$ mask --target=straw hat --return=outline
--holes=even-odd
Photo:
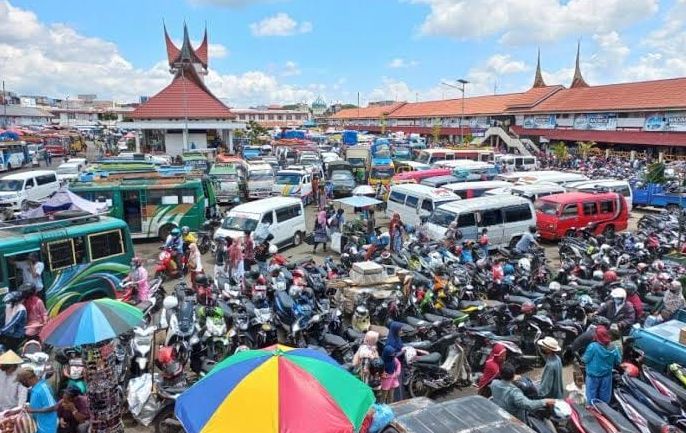
[[[0,365],[19,365],[21,364],[25,361],[20,357],[13,351],[11,349],[0,355]]]
[[[561,349],[556,339],[552,337],[548,336],[538,341],[537,344],[543,348],[546,349],[553,351],[553,352],[557,352],[561,351]]]

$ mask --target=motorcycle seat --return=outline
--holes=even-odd
[[[644,296],[643,300],[644,302],[649,304],[656,305],[661,302],[662,302],[663,298],[662,296],[648,294]]]
[[[484,302],[479,300],[473,301],[461,300],[459,303],[460,308],[477,307],[484,306],[485,304]]]
[[[293,309],[294,305],[295,305],[293,300],[289,294],[284,291],[277,291],[275,295],[277,297],[278,301],[283,307],[284,309],[289,310],[289,311]]]
[[[444,308],[440,310],[440,314],[446,317],[448,317],[452,319],[456,319],[463,320],[467,318],[469,316],[461,311],[448,308]]]
[[[329,333],[325,333],[322,338],[323,342],[328,346],[332,346],[337,348],[340,347],[347,345],[348,343],[346,340],[339,336],[334,334]]]
[[[521,336],[516,335],[506,336],[492,335],[492,339],[496,341],[507,341],[515,343],[519,343],[521,340]]]
[[[428,326],[429,324],[430,323],[425,320],[410,316],[409,316],[404,320],[410,325],[414,327],[421,327]]]
[[[450,320],[450,319],[444,316],[438,315],[437,314],[425,313],[424,316],[428,321],[434,322],[438,322],[442,324],[444,324],[451,321]]]
[[[163,390],[168,394],[174,395],[183,393],[183,392],[187,390],[189,388],[186,386],[181,385],[177,385],[175,386],[171,386],[163,387]]]
[[[425,341],[419,341],[409,342],[404,345],[407,346],[411,347],[415,349],[428,351],[431,347],[432,345],[431,341],[423,340]]]
[[[434,352],[427,355],[417,357],[414,362],[416,363],[423,364],[436,364],[440,363],[441,359],[441,357],[440,353]]]
[[[469,331],[484,332],[493,332],[497,329],[495,325],[484,325],[482,326],[472,326],[465,328]]]
[[[365,335],[365,334],[356,330],[352,328],[348,328],[346,331],[346,334],[349,339],[354,341],[363,339]]]
[[[527,303],[531,303],[533,299],[524,296],[512,295],[511,295],[507,297],[507,302],[509,303],[522,305],[521,304]]]

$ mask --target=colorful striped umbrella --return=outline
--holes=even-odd
[[[41,341],[56,347],[74,347],[89,344],[93,344],[112,339],[134,328],[143,322],[143,312],[136,307],[118,300],[105,298],[96,300],[77,303],[69,307],[54,318],[50,320],[40,333]]]
[[[241,352],[222,361],[205,377],[182,394],[176,401],[175,414],[182,424],[187,433],[350,433],[358,430],[374,400],[371,389],[352,375],[324,353],[310,349],[297,349],[278,345],[263,349]]]

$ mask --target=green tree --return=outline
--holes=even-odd
[[[259,141],[261,136],[268,134],[268,130],[260,125],[259,123],[251,119],[246,126],[246,137],[250,139],[251,143],[255,143]]]
[[[463,137],[463,143],[467,146],[471,145],[473,143],[474,139],[474,138],[471,134],[467,134],[467,135]]]
[[[569,156],[569,151],[567,145],[563,142],[562,141],[555,143],[551,148],[551,150],[553,154],[559,161],[563,161],[566,160]]]
[[[379,119],[379,123],[381,130],[381,135],[385,135],[386,133],[387,121],[387,117],[385,113],[381,115]]]
[[[588,142],[579,141],[578,143],[577,141],[578,151],[579,155],[583,157],[583,158],[587,158],[596,147],[596,143],[593,141],[586,141]]]
[[[664,184],[666,182],[665,171],[665,162],[657,162],[650,165],[645,175],[645,179],[646,183],[660,184]]]
[[[436,119],[435,118],[432,127],[432,136],[433,142],[434,144],[438,143],[441,135],[441,124],[440,120]]]

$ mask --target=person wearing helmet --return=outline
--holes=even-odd
[[[603,273],[603,282],[606,284],[610,284],[616,282],[618,279],[616,272],[612,270],[608,270]]]
[[[493,397],[493,402],[520,420],[525,422],[527,412],[538,410],[547,407],[552,407],[557,400],[549,399],[531,400],[525,396],[523,391],[513,383],[515,376],[515,367],[506,361],[500,369],[500,378],[492,381],[490,387]]]
[[[684,298],[682,284],[676,280],[671,282],[668,289],[664,292],[663,299],[659,306],[648,317],[645,322],[645,327],[650,327],[672,318],[675,313],[680,309],[686,308],[686,299]]]
[[[626,302],[627,294],[625,290],[621,288],[614,288],[610,294],[610,300],[602,304],[598,310],[597,314],[608,319],[612,323],[616,323],[622,332],[627,332],[631,326],[635,323],[636,319],[634,307],[630,304]]]
[[[172,252],[175,261],[178,267],[180,267],[181,262],[184,252],[184,247],[183,240],[181,236],[181,231],[175,227],[170,232],[165,241],[164,247]]]
[[[20,344],[25,337],[25,329],[27,322],[27,312],[25,307],[22,302],[23,300],[23,293],[19,291],[13,291],[4,296],[5,308],[5,320],[4,325],[0,330],[0,344],[4,345],[6,349],[17,350]]]
[[[601,270],[595,270],[592,275],[592,279],[596,281],[603,281],[604,276],[604,272]]]
[[[128,276],[123,279],[122,283],[132,282],[134,286],[135,302],[140,303],[146,301],[149,296],[148,271],[143,267],[143,261],[140,257],[136,256],[131,260],[131,267]]]
[[[529,231],[523,234],[522,236],[516,244],[515,248],[515,252],[521,255],[529,252],[532,246],[540,247],[535,238],[537,231],[537,227],[533,225],[529,227]]]
[[[638,293],[638,288],[636,284],[632,282],[627,282],[623,284],[623,286],[627,293],[627,303],[630,303],[633,307],[635,311],[636,321],[640,321],[643,317],[644,313],[643,304],[641,299]]]
[[[197,243],[197,235],[193,232],[191,232],[190,228],[187,226],[183,226],[181,229],[181,233],[182,239],[184,246],[184,248],[188,248],[188,246],[192,243]]]

